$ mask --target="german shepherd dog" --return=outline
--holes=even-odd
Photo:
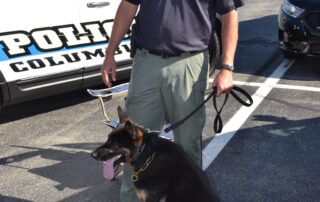
[[[214,191],[206,175],[191,159],[185,152],[181,146],[169,140],[159,137],[159,133],[148,130],[132,122],[130,118],[118,106],[118,112],[120,123],[109,135],[106,142],[91,153],[92,157],[97,160],[105,161],[119,155],[122,155],[118,160],[132,165],[134,168],[131,178],[135,186],[138,198],[143,202],[213,202],[220,201],[217,195]]]

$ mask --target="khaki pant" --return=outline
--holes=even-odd
[[[161,57],[153,55],[145,50],[137,50],[134,60],[128,94],[126,101],[126,110],[133,121],[143,126],[152,130],[160,130],[166,115],[171,123],[175,123],[183,118],[187,115],[204,100],[204,92],[208,83],[208,76],[209,60],[207,51],[201,53],[193,54],[185,53],[178,57],[172,57],[164,59]],[[175,142],[181,145],[190,157],[201,166],[201,138],[202,132],[205,122],[205,106],[183,124],[173,131]],[[138,202],[133,184],[130,178],[133,170],[131,166],[124,166],[124,177],[121,188],[120,195],[121,202]]]

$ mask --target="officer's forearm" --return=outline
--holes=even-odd
[[[235,9],[223,15],[222,16],[222,34],[221,32],[222,38],[222,62],[223,64],[232,65],[234,64],[234,57],[237,45],[238,37],[238,13]]]
[[[120,4],[118,8],[113,26],[111,35],[106,53],[108,57],[109,56],[113,57],[116,50],[123,39],[125,35],[128,31],[137,11],[138,7],[138,6],[123,0]]]

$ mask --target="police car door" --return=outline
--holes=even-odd
[[[82,53],[85,55],[84,66],[85,66],[84,79],[84,86],[88,86],[94,84],[102,83],[100,71],[105,55],[105,50],[108,44],[109,38],[111,34],[112,27],[116,12],[121,0],[78,0],[78,4],[80,12],[81,26],[83,27],[84,33],[91,39],[91,44],[83,47],[84,49]],[[117,78],[128,77],[128,72],[131,68],[130,49],[130,41],[127,34],[116,52],[115,58],[117,62]]]
[[[1,24],[0,25],[0,70],[8,84],[11,100],[17,102],[25,100],[29,96],[39,97],[57,93],[57,92],[80,88],[82,80],[83,63],[78,48],[85,44],[90,43],[89,37],[79,35],[78,26],[80,26],[79,14],[76,0],[5,0],[1,2],[0,13]]]

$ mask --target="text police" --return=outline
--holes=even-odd
[[[101,44],[102,45],[107,45],[111,32],[113,20],[107,20],[100,22],[98,21],[82,23],[80,24],[82,31],[80,32],[74,24],[70,24],[51,27],[45,27],[33,29],[29,32],[25,31],[15,31],[0,33],[0,43],[3,47],[3,51],[9,60],[21,58],[21,56],[31,56],[43,54],[50,52],[61,52],[70,51],[66,53],[58,55],[57,54],[25,60],[14,60],[9,65],[14,72],[20,72],[27,71],[30,69],[41,69],[45,67],[50,67],[70,63],[79,62],[83,59],[86,60],[90,60],[97,57],[104,58],[105,54],[105,46],[97,48],[91,51],[86,50],[84,51],[76,51],[82,49],[76,49],[79,47],[84,47]],[[116,54],[122,54],[123,52],[130,53],[130,43],[122,43],[118,49]],[[129,39],[130,31],[125,36],[124,41]]]

